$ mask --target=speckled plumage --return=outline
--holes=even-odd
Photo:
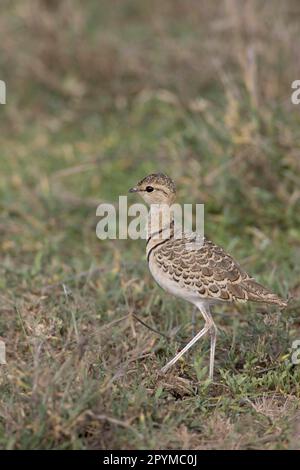
[[[275,294],[257,282],[243,270],[235,260],[220,247],[216,245],[208,239],[204,238],[203,245],[199,247],[199,242],[195,235],[174,240],[172,236],[153,249],[149,259],[149,263],[155,263],[164,275],[177,283],[179,288],[197,293],[201,299],[216,301],[234,301],[241,302],[252,301],[276,304],[282,307],[287,306],[285,302]]]
[[[260,284],[252,277],[246,273],[234,259],[221,248],[206,238],[200,239],[196,233],[182,233],[175,232],[174,221],[168,217],[164,218],[166,207],[169,208],[175,200],[176,190],[174,182],[166,175],[160,173],[148,175],[129,191],[139,193],[151,207],[148,224],[148,238],[146,248],[147,259],[150,271],[156,281],[164,290],[193,304],[199,309],[205,321],[205,326],[161,371],[166,372],[185,352],[203,336],[209,332],[211,339],[210,362],[209,377],[213,379],[214,361],[217,329],[211,316],[210,307],[213,303],[224,302],[243,302],[252,301],[272,304],[284,308],[288,303]],[[151,231],[152,226],[156,227],[156,231]],[[169,220],[167,225],[163,225],[165,220]]]
[[[154,173],[156,174],[152,174],[148,175],[144,178],[138,183],[138,187],[142,188],[149,185],[153,184],[168,188],[171,192],[175,194],[176,192],[176,187],[174,181],[166,175],[162,173]]]

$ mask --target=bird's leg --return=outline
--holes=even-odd
[[[161,369],[161,372],[165,373],[170,367],[176,363],[178,359],[184,355],[199,339],[209,331],[211,327],[211,323],[206,322],[206,323],[203,329],[194,336],[194,337],[180,352],[171,360]]]
[[[209,372],[209,376],[210,380],[213,380],[214,368],[215,349],[216,345],[217,330],[216,326],[213,321],[210,330],[211,343],[210,350],[210,357]]]
[[[210,324],[210,331],[209,329],[211,341],[210,344],[210,354],[209,373],[209,379],[213,381],[214,368],[215,352],[216,342],[217,332],[217,328],[212,318],[208,304],[205,308],[200,309],[201,312],[205,319],[208,324]]]

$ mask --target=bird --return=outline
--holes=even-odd
[[[259,283],[243,269],[237,261],[221,247],[204,236],[199,244],[199,235],[195,232],[187,232],[182,229],[180,235],[175,231],[174,216],[172,207],[176,199],[176,187],[174,181],[168,176],[162,173],[152,173],[140,180],[129,192],[139,194],[150,207],[148,218],[147,232],[146,255],[149,269],[154,279],[161,288],[170,293],[193,304],[195,308],[199,310],[205,321],[204,327],[161,369],[161,373],[166,373],[198,340],[208,333],[210,337],[209,379],[213,382],[216,343],[217,337],[217,327],[212,316],[212,306],[219,303],[246,302],[250,301],[276,305],[283,310],[289,303]]]

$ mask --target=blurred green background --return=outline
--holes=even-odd
[[[7,83],[7,105],[0,105],[0,244],[1,248],[0,337],[6,343],[7,365],[0,365],[0,448],[191,448],[299,448],[300,431],[299,396],[300,366],[292,366],[290,358],[292,341],[300,337],[299,307],[300,281],[300,106],[291,105],[291,83],[300,77],[300,4],[295,0],[282,1],[126,0],[27,0],[2,0],[0,6],[0,79]],[[274,310],[260,306],[231,306],[219,309],[215,319],[219,329],[216,358],[216,384],[207,384],[208,339],[200,345],[163,379],[158,370],[191,335],[190,307],[160,291],[147,271],[143,241],[99,241],[95,235],[97,205],[101,202],[114,202],[142,177],[154,171],[164,171],[177,181],[179,201],[205,203],[205,233],[233,254],[256,278],[284,297],[294,297],[280,318]],[[170,342],[138,322],[134,314],[155,329],[172,337]]]

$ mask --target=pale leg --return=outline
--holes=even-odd
[[[209,305],[198,304],[198,307],[206,322],[204,328],[195,336],[193,338],[177,355],[164,366],[161,370],[164,373],[173,365],[203,336],[209,331],[211,339],[210,350],[209,379],[213,380],[214,365],[215,351],[216,343],[217,329],[210,312]]]
[[[209,378],[213,381],[214,367],[215,349],[216,345],[217,329],[214,323],[213,323],[210,329],[211,342],[210,351],[210,357],[209,374]]]
[[[209,373],[209,377],[212,381],[213,380],[214,368],[215,350],[216,346],[217,328],[212,318],[210,311],[209,305],[206,305],[201,312],[205,319],[210,325],[210,336],[211,340],[210,347],[210,354]]]
[[[186,352],[204,335],[210,330],[211,326],[210,324],[206,324],[202,330],[181,350],[177,355],[164,366],[161,370],[161,372],[165,373],[168,369],[178,361],[185,353]]]

